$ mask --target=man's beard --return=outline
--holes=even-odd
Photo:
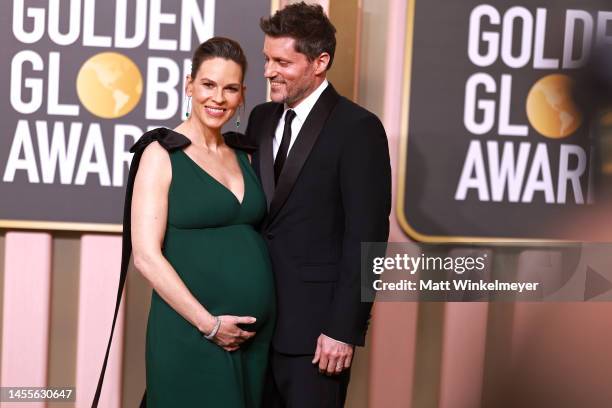
[[[291,92],[287,92],[287,94],[283,100],[282,104],[283,103],[289,106],[293,105],[297,102],[303,100],[307,95],[310,88],[309,86],[305,86],[302,88],[296,89],[295,92],[289,93]]]

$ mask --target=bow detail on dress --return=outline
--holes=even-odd
[[[257,150],[257,146],[247,140],[245,135],[241,133],[233,131],[230,131],[223,133],[224,140],[227,145],[232,148],[244,151],[249,154],[251,154]]]
[[[134,145],[130,148],[130,152],[134,153],[145,149],[148,145],[154,141],[158,141],[167,151],[171,152],[188,146],[191,142],[187,137],[182,134],[166,128],[156,128],[143,134]],[[248,153],[253,153],[257,147],[247,142],[243,134],[232,131],[222,133],[226,144],[232,148],[242,150]]]
[[[140,150],[144,150],[144,148],[154,141],[158,141],[165,149],[171,152],[172,151],[183,148],[192,143],[186,136],[172,130],[165,128],[156,128],[143,134],[134,145],[130,148],[130,152],[134,153]]]

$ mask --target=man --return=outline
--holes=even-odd
[[[261,180],[268,202],[269,210],[261,228],[268,245],[276,281],[277,297],[277,321],[270,358],[270,374],[264,407],[307,408],[340,407],[344,405],[354,347],[364,345],[371,303],[361,302],[360,263],[362,242],[386,241],[388,237],[391,190],[390,162],[386,135],[378,117],[338,94],[326,79],[326,72],[332,65],[335,47],[335,29],[320,6],[300,3],[287,6],[268,18],[262,18],[260,25],[264,33],[265,78],[269,79],[272,102],[256,106],[251,113],[246,138],[259,147],[253,156],[253,165]]]

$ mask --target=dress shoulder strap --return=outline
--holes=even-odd
[[[227,145],[235,149],[243,152],[248,154],[252,154],[256,149],[257,151],[257,146],[254,145],[247,140],[245,135],[241,133],[232,131],[223,133],[224,140]]]

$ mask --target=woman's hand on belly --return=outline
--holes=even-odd
[[[241,329],[238,325],[241,324],[252,324],[256,322],[256,318],[249,316],[241,316],[223,315],[217,317],[220,319],[221,323],[216,334],[212,339],[212,341],[227,351],[234,351],[238,349],[241,344],[253,337],[256,333]]]

